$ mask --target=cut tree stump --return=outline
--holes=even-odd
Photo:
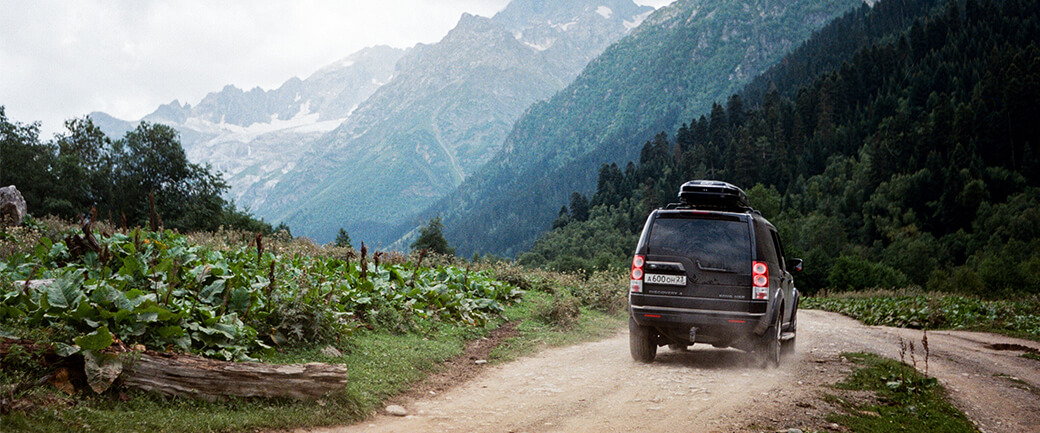
[[[345,390],[349,375],[348,367],[341,365],[316,363],[281,365],[250,362],[225,362],[189,355],[146,352],[122,354],[124,368],[118,383],[124,387],[174,396],[190,396],[212,401],[229,396],[271,398],[290,398],[308,400],[319,398],[333,392]]]

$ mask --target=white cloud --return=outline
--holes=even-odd
[[[124,119],[137,119],[173,99],[196,104],[206,93],[230,84],[246,89],[259,86],[270,90],[293,76],[305,77],[319,68],[367,46],[382,44],[403,47],[440,40],[456,23],[463,12],[489,17],[506,6],[509,0],[387,0],[369,1],[301,0],[297,1],[263,0],[212,1],[200,0],[162,1],[158,0],[0,0],[0,105],[5,105],[8,117],[21,122],[43,121],[44,139],[61,130],[62,121],[100,110]],[[641,0],[636,2],[660,7],[666,0]]]

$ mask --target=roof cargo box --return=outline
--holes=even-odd
[[[740,211],[745,211],[751,209],[745,192],[739,188],[727,182],[708,180],[695,180],[684,183],[681,187],[678,195],[681,201],[692,207]]]

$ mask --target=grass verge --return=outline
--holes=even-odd
[[[440,370],[444,361],[462,352],[468,341],[481,338],[505,322],[518,321],[519,334],[505,342],[492,353],[492,362],[501,362],[531,353],[542,347],[570,344],[611,335],[623,324],[620,315],[611,315],[583,308],[575,320],[566,326],[548,324],[534,317],[532,310],[551,295],[533,291],[527,293],[522,301],[509,306],[501,320],[482,329],[431,323],[422,333],[394,334],[383,331],[359,331],[339,347],[344,356],[335,358],[322,355],[319,347],[307,347],[279,353],[263,358],[264,362],[279,363],[327,362],[352,366],[352,383],[343,393],[313,402],[234,399],[217,402],[209,402],[180,398],[167,398],[144,393],[127,392],[98,396],[81,393],[69,396],[49,386],[38,387],[18,395],[16,400],[33,407],[26,410],[12,410],[0,417],[4,432],[47,432],[64,433],[70,431],[97,432],[232,432],[298,428],[348,424],[361,420],[380,408],[384,401],[406,390],[425,377]],[[0,384],[6,388],[22,378],[0,373]]]
[[[528,292],[524,299],[529,302],[515,304],[506,310],[506,317],[512,320],[519,320],[518,336],[507,340],[491,352],[492,361],[498,362],[509,361],[534,352],[541,348],[561,346],[609,337],[619,331],[626,323],[627,311],[622,311],[610,314],[585,307],[580,307],[580,313],[574,321],[562,326],[549,323],[536,318],[536,311],[542,302],[552,302],[552,295],[538,292]]]
[[[841,408],[842,412],[829,415],[827,420],[843,425],[853,432],[873,433],[919,431],[942,433],[979,432],[965,415],[950,404],[946,399],[946,390],[934,379],[922,375],[909,365],[868,353],[847,353],[843,356],[860,366],[848,377],[834,387],[838,390],[850,391],[849,395],[843,396],[829,395],[827,399]],[[856,391],[866,391],[867,396],[852,397]]]

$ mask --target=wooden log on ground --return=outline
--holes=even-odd
[[[128,351],[124,346],[114,350],[119,356],[123,367],[115,384],[127,388],[159,393],[170,396],[188,396],[213,401],[229,396],[249,398],[289,398],[305,400],[317,399],[330,393],[344,390],[349,380],[349,370],[345,365],[318,363],[279,365],[250,362],[226,362],[184,354]],[[0,360],[15,350],[22,350],[30,354],[43,366],[70,364],[80,377],[83,371],[82,356],[78,354],[67,358],[56,356],[53,346],[43,345],[27,340],[0,338]]]
[[[124,387],[174,396],[190,396],[212,401],[226,396],[272,398],[292,398],[306,400],[316,399],[329,393],[344,390],[350,373],[346,366],[320,363],[281,365],[250,362],[227,362],[187,355],[147,352],[122,354],[124,367],[118,382]]]

